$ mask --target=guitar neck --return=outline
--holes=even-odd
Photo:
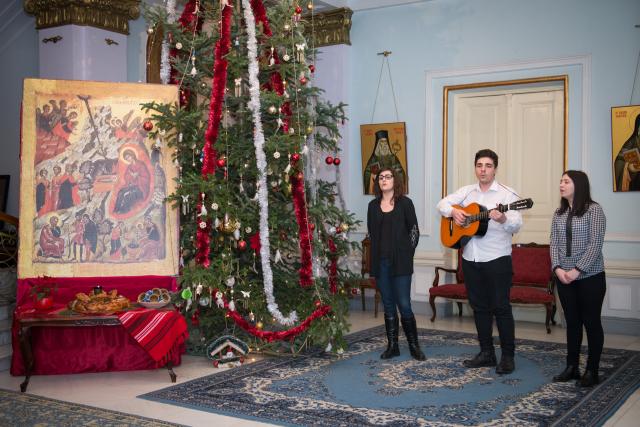
[[[476,221],[481,221],[488,220],[490,212],[494,210],[497,210],[504,213],[510,210],[515,210],[528,209],[533,206],[533,201],[530,199],[524,199],[508,204],[500,204],[495,208],[485,210],[467,217],[467,221],[470,223]]]
[[[490,209],[482,211],[476,214],[468,216],[466,220],[470,223],[471,222],[488,220],[489,218],[489,213],[493,210],[495,210],[495,207],[494,209]]]

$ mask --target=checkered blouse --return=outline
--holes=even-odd
[[[606,218],[602,209],[598,203],[592,203],[581,217],[571,215],[568,208],[562,215],[556,211],[553,217],[551,229],[551,240],[550,247],[551,251],[552,271],[559,267],[568,270],[575,268],[579,270],[580,274],[577,279],[582,279],[604,271],[604,263],[602,249],[606,225]],[[570,228],[566,227],[569,220]]]

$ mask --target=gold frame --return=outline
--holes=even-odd
[[[444,86],[443,91],[443,133],[442,156],[442,197],[447,196],[448,148],[448,122],[449,94],[454,91],[461,90],[481,88],[518,85],[546,82],[563,82],[564,112],[564,136],[563,147],[564,153],[563,166],[563,170],[566,170],[568,162],[568,84],[568,75],[552,76],[489,82],[472,83],[456,85]]]
[[[111,276],[174,275],[178,274],[178,211],[166,201],[158,206],[154,198],[157,190],[167,195],[175,193],[177,170],[173,162],[175,149],[163,142],[159,148],[154,148],[155,141],[143,130],[143,124],[151,115],[140,110],[140,104],[154,101],[177,105],[178,99],[177,87],[173,85],[32,79],[24,79],[21,155],[20,214],[18,265],[18,278],[46,276],[55,277],[107,277]],[[150,216],[160,237],[154,246],[152,241],[147,247],[158,255],[147,255],[142,246],[127,246],[127,254],[117,257],[107,247],[111,231],[96,233],[101,247],[81,263],[71,257],[72,237],[74,244],[78,232],[72,224],[73,218],[99,208],[105,220],[125,223],[121,230],[123,242],[117,249],[124,249],[127,242],[125,230],[129,230],[130,242],[143,244],[144,217]],[[93,176],[90,190],[82,189],[81,182],[90,172],[70,173],[78,191],[86,191],[86,196],[79,195],[68,207],[52,206],[38,210],[36,196],[37,170],[48,172],[54,166],[80,164],[80,171],[83,164],[97,159],[114,165]],[[127,183],[125,176],[128,163],[119,159],[128,151],[136,151],[140,163],[149,161],[153,151],[160,149],[156,166],[149,164],[147,170],[150,176],[143,204],[129,205],[127,212],[113,208],[120,198],[120,192]],[[76,124],[71,126],[63,144],[55,129],[51,131],[43,130],[41,120],[37,119],[41,107],[51,100],[66,100],[69,116],[75,113]],[[59,220],[62,233],[56,237],[69,239],[61,244],[62,250],[57,256],[38,253],[38,226],[41,234],[45,224],[54,216]],[[164,175],[164,188],[154,184],[158,167]],[[42,156],[45,144],[55,141],[57,149]],[[106,135],[113,134],[95,144],[94,134]],[[83,240],[88,253],[90,244]],[[100,207],[94,200],[102,199]],[[88,111],[90,98],[92,109]]]
[[[617,106],[611,107],[611,134],[612,158],[611,156],[612,168],[613,192],[632,192],[637,190],[618,188],[616,168],[616,158],[621,152],[624,145],[631,141],[636,131],[635,127],[636,121],[640,115],[640,105],[628,105],[624,106]],[[621,172],[620,170],[622,187],[629,186],[630,182],[629,174],[624,172],[624,166]]]
[[[364,183],[368,160],[372,157],[376,144],[375,134],[379,131],[387,131],[389,135],[389,142],[392,153],[399,163],[404,172],[404,185],[405,193],[409,193],[409,180],[407,158],[407,147],[406,126],[406,122],[389,122],[385,123],[365,124],[360,125],[361,151],[361,175],[363,186],[363,193],[366,195],[374,195],[373,189],[370,193]],[[383,166],[391,166],[387,164]]]

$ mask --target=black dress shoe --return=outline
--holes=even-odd
[[[492,367],[496,366],[497,362],[496,357],[494,352],[488,351],[482,351],[476,355],[473,359],[464,360],[463,365],[468,368]]]
[[[503,355],[501,358],[500,362],[497,366],[495,372],[500,375],[512,373],[515,369],[515,364],[513,356],[509,356]]]
[[[561,373],[553,377],[553,382],[565,382],[569,381],[573,379],[580,379],[579,367],[575,366],[569,364]]]
[[[597,371],[586,370],[578,383],[579,386],[584,387],[591,387],[600,383],[598,373]]]

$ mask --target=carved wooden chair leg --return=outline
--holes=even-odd
[[[362,284],[360,287],[361,294],[362,310],[363,311],[365,311],[366,310],[365,305],[365,288]]]
[[[166,367],[169,373],[170,377],[172,383],[175,383],[177,379],[177,377],[175,373],[172,368],[172,363],[170,360],[168,363],[167,361]]]
[[[552,303],[547,303],[545,304],[546,310],[546,317],[545,324],[548,335],[551,331],[550,326],[549,326],[552,315],[553,308],[552,307]]]
[[[459,317],[462,317],[463,309],[463,307],[462,302],[457,302],[457,307],[458,305],[459,314],[458,312]]]
[[[557,310],[557,306],[554,302],[552,306],[551,321],[553,325],[556,325],[555,317]]]
[[[430,304],[432,311],[432,316],[430,320],[433,323],[436,317],[436,309],[434,301],[435,301],[435,296],[431,295],[430,294],[429,303]]]

